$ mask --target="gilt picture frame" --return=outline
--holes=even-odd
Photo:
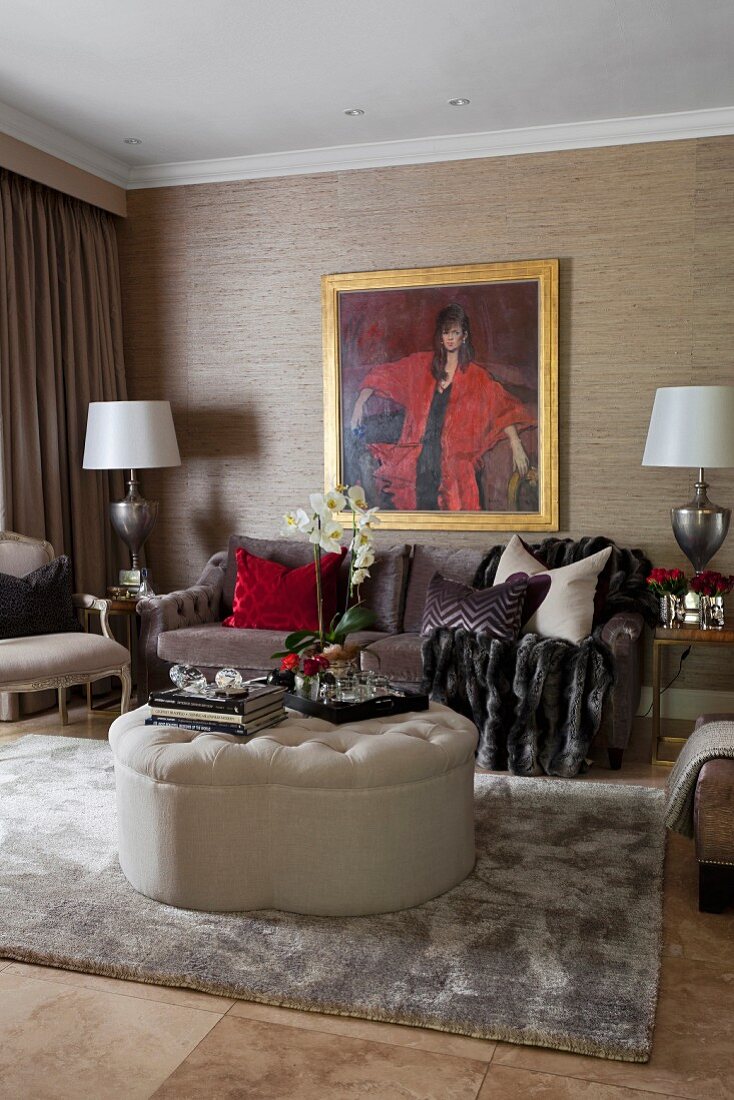
[[[369,506],[379,506],[382,529],[425,530],[558,531],[558,259],[335,274],[322,276],[326,486],[361,483]]]

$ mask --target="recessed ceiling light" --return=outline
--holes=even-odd
[[[123,139],[125,144],[132,145],[138,145],[142,144],[142,140],[134,137],[130,137]]]
[[[366,112],[362,109],[358,108],[352,108],[350,109],[345,109],[344,114],[348,116],[353,117],[363,116]]]
[[[455,107],[460,107],[465,106],[470,104],[470,100],[467,98],[458,97],[460,98],[449,99],[448,104]]]

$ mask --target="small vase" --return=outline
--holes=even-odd
[[[320,694],[321,683],[319,674],[307,676],[300,672],[296,672],[294,688],[296,694],[303,698],[314,701],[318,701]]]
[[[714,612],[718,627],[724,628],[725,623],[725,602],[724,595],[718,595],[714,597]]]
[[[680,597],[667,593],[659,597],[659,613],[661,626],[668,628],[672,627],[676,622],[678,618],[678,612],[680,601]]]
[[[724,625],[724,603],[723,596],[715,596],[701,595],[699,599],[699,624],[701,629],[722,629]]]

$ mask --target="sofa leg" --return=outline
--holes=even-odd
[[[714,864],[699,863],[699,912],[721,913],[730,903],[734,902],[734,866]]]
[[[619,748],[614,748],[610,747],[608,750],[609,765],[611,770],[620,770],[622,765],[624,750]]]
[[[58,699],[58,707],[62,726],[66,726],[68,723],[68,716],[66,696],[66,687],[60,687],[57,689]]]

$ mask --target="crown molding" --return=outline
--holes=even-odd
[[[7,105],[0,102],[0,131],[122,188],[139,189],[233,181],[492,157],[728,135],[734,133],[734,106],[693,111],[531,127],[497,131],[338,146],[205,160],[145,165],[129,168],[125,163]]]
[[[263,178],[513,155],[561,150],[665,141],[734,134],[734,106],[703,110],[523,128],[508,130],[340,146],[207,160],[137,166],[129,172],[128,190]]]
[[[128,186],[130,172],[128,166],[98,149],[74,138],[53,127],[0,102],[0,131],[39,150],[124,189]]]

